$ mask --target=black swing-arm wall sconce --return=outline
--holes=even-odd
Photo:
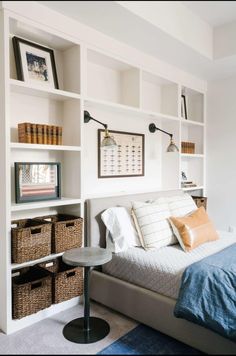
[[[149,130],[152,134],[153,133],[156,131],[160,131],[168,135],[169,135],[170,139],[170,144],[168,146],[166,151],[169,152],[178,152],[179,150],[177,146],[175,144],[173,140],[173,134],[170,133],[157,127],[156,126],[154,123],[151,123],[149,126]]]
[[[110,135],[109,131],[108,130],[108,125],[103,123],[100,121],[92,117],[91,116],[89,112],[85,110],[84,113],[84,123],[88,123],[91,119],[92,120],[100,124],[104,127],[105,131],[105,134],[103,139],[101,143],[101,148],[112,148],[117,147],[117,145],[115,141]]]

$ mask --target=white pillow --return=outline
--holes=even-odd
[[[197,210],[197,207],[193,199],[189,194],[185,193],[185,194],[177,196],[169,197],[167,199],[171,215],[171,216],[180,217],[184,216],[194,211],[195,210]]]
[[[106,236],[107,247],[111,250],[116,253],[124,251],[130,247],[135,246],[141,246],[137,232],[135,228],[133,220],[130,213],[128,209],[124,207],[112,207],[109,208],[101,214],[102,221],[103,221],[107,229]]]
[[[171,215],[167,202],[160,202],[157,200],[150,203],[142,202],[132,202],[133,210],[133,215],[137,230],[139,234],[140,240],[145,250],[160,248],[166,246],[177,243],[177,239],[174,235],[168,219]]]

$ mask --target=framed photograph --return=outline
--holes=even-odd
[[[182,117],[187,120],[188,119],[187,110],[186,97],[185,95],[181,95],[181,117]]]
[[[144,134],[126,132],[118,131],[113,131],[109,130],[109,132],[115,140],[117,144],[116,148],[101,148],[101,143],[104,137],[105,130],[99,128],[98,133],[98,178],[110,178],[144,176],[145,164],[145,138]]]
[[[14,36],[12,39],[16,65],[17,75],[18,79],[29,83],[43,87],[59,88],[58,83],[54,54],[53,50],[30,41]]]
[[[46,162],[15,162],[15,191],[16,203],[21,203],[39,201],[46,200],[61,199],[61,164],[57,162],[56,163]]]

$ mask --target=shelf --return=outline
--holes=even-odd
[[[46,261],[48,261],[54,259],[63,255],[63,251],[62,253],[54,254],[49,255],[39,259],[22,263],[12,263],[11,268],[13,270],[14,270],[26,267],[35,265],[36,264],[42,263]]]
[[[196,187],[184,188],[180,188],[184,191],[192,191],[202,189],[204,189],[204,186],[198,186]]]
[[[205,124],[202,122],[195,121],[191,120],[187,120],[181,117],[181,123],[185,125],[185,124],[188,125],[204,126]]]
[[[67,198],[63,197],[60,199],[56,200],[52,200],[33,202],[19,204],[13,203],[11,207],[11,211],[13,212],[17,211],[21,211],[35,209],[45,208],[50,207],[63,206],[70,205],[79,204],[83,201],[81,199],[71,198]]]
[[[186,158],[204,158],[204,155],[202,154],[189,154],[181,153],[181,157]]]
[[[133,114],[137,116],[138,115],[141,117],[157,118],[161,118],[169,120],[178,121],[179,121],[179,118],[171,115],[168,115],[148,110],[144,110],[121,104],[114,103],[107,101],[86,97],[85,100],[85,105],[88,107],[92,108],[105,109],[103,108],[109,109],[114,112],[127,113]]]
[[[72,146],[58,145],[54,145],[36,144],[19,143],[15,143],[13,142],[9,144],[12,149],[37,150],[43,150],[62,151],[72,151],[79,152],[81,151],[81,147],[79,146]]]
[[[35,96],[37,97],[50,99],[62,101],[73,99],[80,99],[80,95],[72,92],[51,88],[42,88],[33,86],[25,82],[13,79],[10,79],[10,87],[12,92],[31,96]]]

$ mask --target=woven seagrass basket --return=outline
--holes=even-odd
[[[33,260],[38,259],[51,254],[51,238],[52,224],[48,222],[31,219],[12,220],[11,236],[12,244],[12,263],[21,263]]]
[[[73,248],[81,247],[82,241],[83,219],[79,217],[71,215],[63,214],[59,214],[57,215],[49,215],[35,218],[37,220],[41,220],[52,223],[52,253],[60,253]]]
[[[18,271],[19,274],[20,275],[12,278],[13,306],[12,310],[13,312],[13,319],[19,319],[37,312],[50,306],[52,298],[52,287],[51,276],[47,271],[38,269],[33,267],[25,268]]]
[[[63,262],[61,258],[59,258],[54,260],[45,262],[38,265],[41,269],[45,270],[51,273],[52,279],[52,303],[59,303],[81,295],[83,294],[83,269],[80,267],[73,267],[68,265]]]

